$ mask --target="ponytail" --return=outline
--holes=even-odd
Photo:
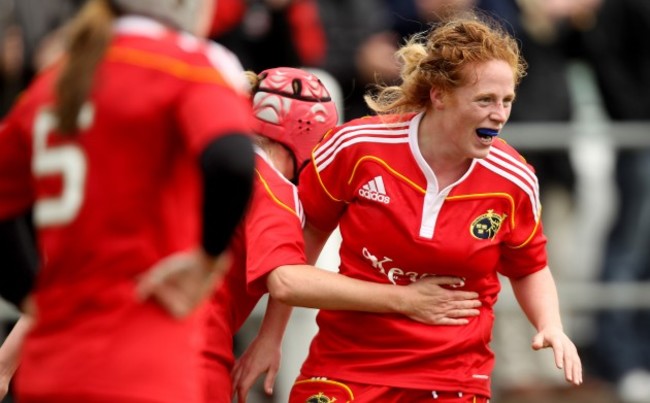
[[[58,129],[61,133],[74,134],[78,129],[78,115],[91,90],[95,71],[105,53],[112,36],[113,21],[116,15],[108,0],[89,0],[71,23],[67,47],[67,57],[56,83],[56,98],[55,113],[58,119]]]

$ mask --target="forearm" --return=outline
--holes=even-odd
[[[0,378],[7,379],[7,380],[12,378],[19,364],[19,353],[21,349],[23,341],[32,324],[32,318],[26,315],[22,315],[5,340],[0,348]]]
[[[382,284],[350,278],[346,276],[307,265],[286,265],[277,268],[269,274],[268,283],[269,291],[272,297],[284,303],[289,305],[320,309],[337,310],[349,310],[373,312],[400,312],[406,287],[395,286],[388,284]]]
[[[268,300],[267,306],[263,320],[258,333],[258,337],[264,337],[280,345],[293,308],[294,307],[283,303],[270,296]]]
[[[548,265],[543,269],[530,275],[517,279],[511,279],[512,288],[519,304],[533,326],[539,331],[543,329],[553,327],[562,329],[561,317],[560,313],[558,296],[556,286]]]

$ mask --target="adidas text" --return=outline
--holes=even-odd
[[[386,195],[380,194],[379,193],[375,191],[371,191],[364,189],[359,189],[359,192],[358,190],[359,195],[370,200],[381,202],[387,204],[391,203],[390,202],[390,197]]]

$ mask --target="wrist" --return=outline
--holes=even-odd
[[[201,248],[198,253],[199,257],[198,258],[201,266],[205,272],[210,274],[214,273],[219,274],[224,274],[229,267],[230,263],[230,255],[228,251],[225,251],[215,256],[208,253],[203,249]]]
[[[539,331],[537,332],[543,332],[541,331],[548,332],[559,332],[563,333],[564,332],[562,324],[554,323],[550,323],[548,324],[541,324],[535,328]]]
[[[0,381],[8,381],[11,379],[17,368],[17,365],[14,365],[8,364],[4,362],[0,362]]]
[[[389,292],[384,294],[385,301],[388,303],[388,312],[393,313],[404,314],[409,311],[408,306],[408,287],[404,286],[389,286],[390,288]]]

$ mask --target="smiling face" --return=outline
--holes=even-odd
[[[512,106],[515,96],[515,77],[512,67],[504,61],[498,60],[493,60],[482,63],[467,65],[463,71],[465,84],[446,93],[435,89],[430,90],[433,109],[431,116],[433,123],[432,131],[437,144],[443,147],[447,157],[463,159],[484,158],[488,155],[489,149],[496,136],[486,136],[477,134],[477,129],[490,129],[499,132],[510,116]]]

